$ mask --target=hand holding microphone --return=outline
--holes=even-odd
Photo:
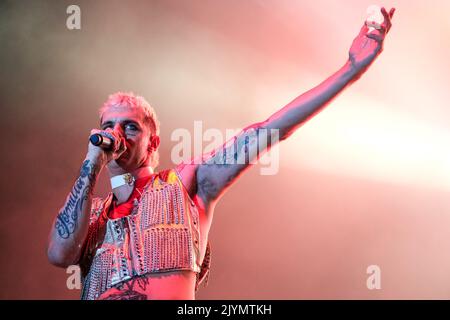
[[[113,130],[109,128],[105,130],[92,129],[89,139],[88,153],[88,157],[96,161],[100,160],[104,164],[108,163],[112,160],[118,159],[127,149],[126,145],[125,140],[121,132]]]
[[[103,133],[103,135],[99,133],[95,133],[91,135],[89,139],[91,143],[95,146],[98,146],[105,150],[111,150],[115,147],[114,146],[116,140],[108,133]]]

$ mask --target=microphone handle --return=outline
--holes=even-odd
[[[114,145],[114,141],[111,139],[98,133],[94,133],[96,134],[92,134],[89,139],[90,141],[93,145],[98,146],[106,150],[110,150],[113,146]]]

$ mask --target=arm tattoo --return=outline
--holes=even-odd
[[[237,164],[252,164],[256,163],[257,155],[262,153],[268,144],[268,130],[264,128],[252,126],[245,129],[239,134],[235,136],[221,148],[213,151],[211,157],[207,159],[206,164],[222,165],[226,167]]]
[[[77,179],[73,188],[69,195],[65,205],[56,218],[55,227],[57,230],[60,237],[67,240],[75,231],[77,227],[78,216],[82,209],[84,203],[92,193],[95,185],[97,172],[96,174],[94,163],[93,165],[89,160],[85,160],[82,165],[79,178]]]
[[[202,164],[203,168],[197,176],[197,183],[200,189],[206,198],[215,199],[227,186],[231,184],[238,175],[247,167],[251,164],[255,164],[263,152],[278,141],[278,130],[265,128],[259,125],[253,125],[244,129],[238,134],[228,141],[222,146],[211,152]]]

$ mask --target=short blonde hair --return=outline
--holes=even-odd
[[[120,92],[120,91],[110,95],[106,101],[99,110],[100,122],[102,121],[102,117],[105,111],[110,107],[117,105],[121,105],[126,106],[132,108],[140,108],[144,112],[145,118],[145,123],[149,125],[153,134],[159,136],[160,132],[160,124],[157,118],[155,111],[146,100],[142,96],[136,95],[132,92]],[[153,152],[152,167],[155,168],[159,163],[159,154],[156,149],[154,153]]]
[[[145,116],[145,120],[150,122],[153,133],[159,136],[160,130],[160,125],[154,110],[146,100],[142,96],[136,95],[132,92],[117,92],[108,96],[107,100],[99,110],[100,116],[100,121],[102,118],[102,116],[106,109],[112,106],[119,105],[125,105],[131,108],[140,108],[144,112]]]

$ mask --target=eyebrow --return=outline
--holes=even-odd
[[[137,122],[133,120],[125,120],[121,122],[125,125],[130,123],[133,124],[138,125],[136,126],[140,127],[140,124]],[[105,126],[114,124],[114,121],[107,121],[101,124],[101,128],[105,127]]]

